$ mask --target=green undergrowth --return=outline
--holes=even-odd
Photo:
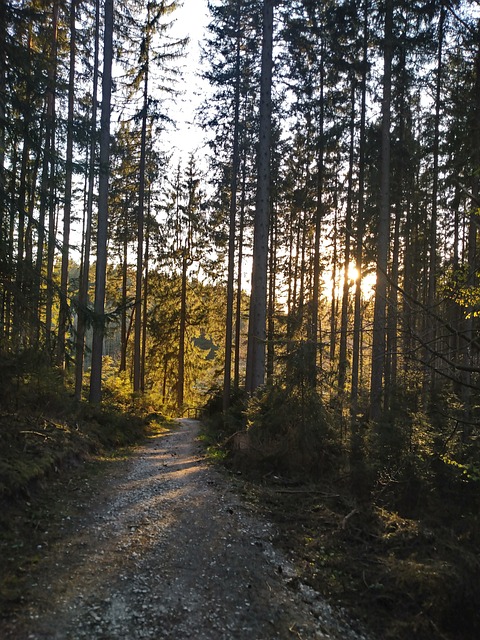
[[[221,410],[221,395],[214,396],[205,408],[203,437],[207,447],[207,453],[212,460],[222,462],[226,465],[261,477],[266,474],[277,473],[309,479],[324,477],[337,467],[341,453],[340,442],[332,417],[316,391],[306,386],[276,386],[267,387],[249,398],[241,394],[233,398],[228,412],[224,415]]]
[[[68,375],[48,365],[48,359],[40,353],[26,352],[15,357],[3,353],[0,362],[0,373],[4,383],[0,391],[0,500],[4,501],[28,496],[32,486],[60,473],[76,462],[114,450],[122,449],[138,442],[166,420],[161,414],[156,414],[145,399],[135,398],[130,393],[113,387],[114,374],[110,371],[105,384],[104,401],[101,406],[94,406],[85,402],[79,403],[74,400]]]
[[[144,417],[132,414],[124,414],[109,410],[82,407],[76,410],[65,411],[60,415],[33,414],[29,411],[4,412],[0,414],[0,499],[9,499],[28,496],[33,483],[46,480],[53,475],[60,473],[70,465],[89,457],[129,446],[143,439],[151,425]]]

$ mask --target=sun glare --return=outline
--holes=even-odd
[[[324,294],[327,298],[332,296],[332,290],[336,298],[340,298],[343,294],[343,270],[337,272],[334,279],[333,270],[329,269],[324,272],[323,279],[323,286]],[[361,288],[363,298],[367,299],[371,298],[374,292],[376,277],[375,273],[369,272],[362,275]],[[349,290],[352,294],[359,277],[359,272],[354,263],[350,263],[348,271]]]

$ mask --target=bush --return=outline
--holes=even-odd
[[[338,435],[334,430],[331,418],[317,392],[309,387],[285,388],[278,385],[265,388],[250,400],[246,413],[247,426],[252,454],[256,457],[258,465],[285,473],[318,477],[331,471],[340,454],[340,444]]]

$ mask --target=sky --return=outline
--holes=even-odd
[[[176,157],[186,159],[189,153],[195,151],[201,151],[203,144],[203,134],[200,128],[195,122],[195,111],[204,97],[206,89],[198,76],[200,69],[200,44],[208,19],[207,0],[183,0],[183,5],[174,13],[175,22],[172,28],[172,36],[182,38],[188,36],[190,40],[186,51],[186,56],[182,66],[184,76],[183,85],[183,94],[177,101],[176,111],[172,116],[177,123],[177,130],[171,132],[171,149]]]

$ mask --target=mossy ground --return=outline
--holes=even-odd
[[[383,640],[471,640],[478,638],[480,620],[479,551],[474,544],[463,539],[450,529],[424,521],[402,518],[393,512],[377,508],[358,507],[342,484],[306,483],[270,474],[263,478],[248,476],[243,466],[241,476],[234,476],[247,501],[276,525],[278,533],[276,542],[296,561],[300,578],[328,599],[331,603],[343,608]]]

